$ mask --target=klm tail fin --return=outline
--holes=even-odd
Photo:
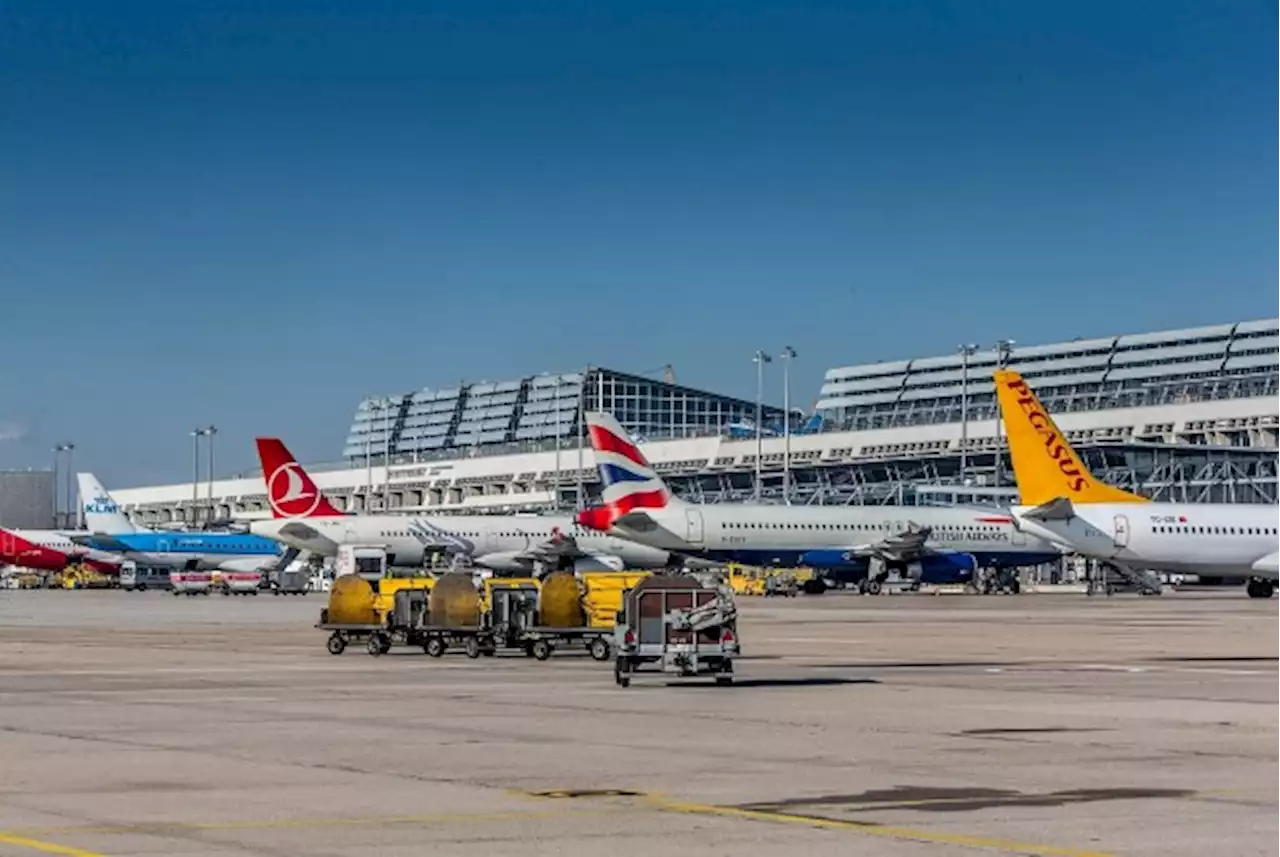
[[[110,494],[93,474],[81,472],[76,474],[86,529],[91,532],[112,535],[136,533],[139,529],[121,510]]]
[[[618,514],[624,514],[634,509],[656,509],[680,503],[649,464],[622,426],[608,413],[592,412],[586,414],[589,435],[604,488],[602,495],[603,502]]]
[[[1001,369],[994,374],[997,397],[1006,429],[1011,457],[1022,505],[1038,506],[1062,498],[1076,504],[1103,503],[1149,502],[1146,498],[1103,483],[1091,474],[1039,400],[1018,373]]]

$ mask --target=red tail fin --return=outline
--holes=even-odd
[[[257,438],[256,442],[263,470],[269,502],[275,518],[304,517],[325,517],[340,516],[344,514],[330,503],[279,438]]]

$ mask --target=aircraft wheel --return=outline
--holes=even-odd
[[[882,585],[881,581],[875,579],[866,581],[866,594],[873,595],[879,595],[882,590]]]
[[[1268,580],[1250,579],[1246,586],[1246,591],[1249,597],[1261,599],[1269,599],[1275,593],[1275,584]]]

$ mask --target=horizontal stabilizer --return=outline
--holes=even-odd
[[[1066,520],[1076,516],[1072,502],[1064,497],[1058,497],[1050,501],[1020,513],[1022,517],[1038,520]]]
[[[614,521],[614,525],[637,531],[645,531],[655,528],[655,522],[646,512],[638,510],[633,510],[621,516]]]

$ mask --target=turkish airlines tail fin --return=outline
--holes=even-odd
[[[279,438],[257,438],[256,442],[262,466],[268,499],[274,518],[309,517],[329,517],[340,516],[344,513],[332,505]]]
[[[120,509],[118,505],[98,479],[91,473],[77,473],[77,479],[86,530],[91,532],[112,535],[135,533],[139,529]]]
[[[1091,474],[1037,397],[1018,373],[1001,369],[994,374],[997,396],[1008,439],[1011,458],[1022,505],[1040,506],[1062,498],[1074,504],[1148,502],[1146,498],[1103,483]]]

